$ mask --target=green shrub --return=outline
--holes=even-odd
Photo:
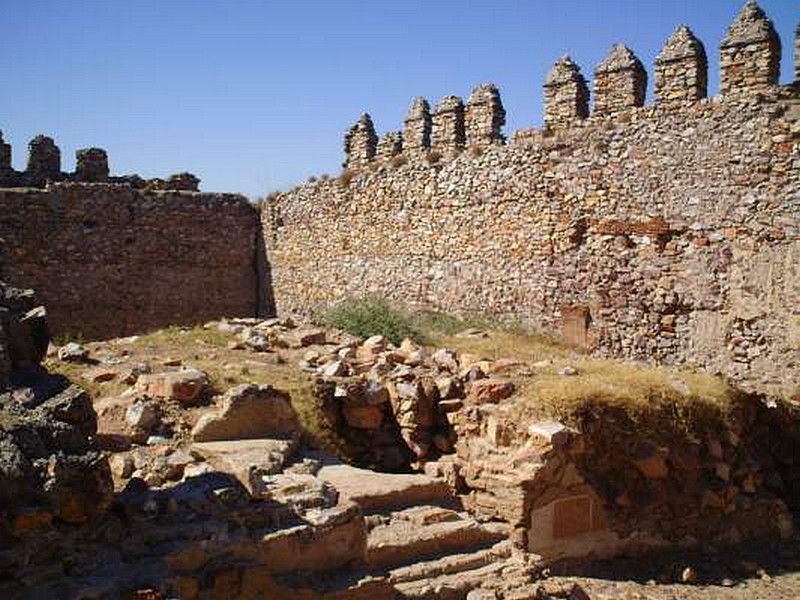
[[[349,299],[342,302],[328,311],[324,316],[324,323],[328,326],[343,330],[354,335],[366,338],[375,335],[382,335],[393,344],[398,344],[407,337],[421,341],[422,335],[412,324],[408,316],[402,312],[395,310],[384,300],[380,298],[372,297],[361,299]]]

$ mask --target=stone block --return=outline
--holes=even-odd
[[[221,398],[222,404],[219,410],[202,415],[192,431],[192,438],[196,441],[210,441],[277,437],[288,438],[299,436],[301,429],[297,416],[292,407],[288,395],[268,385],[242,384],[231,389]]]

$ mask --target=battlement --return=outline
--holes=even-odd
[[[467,148],[482,148],[506,143],[502,131],[506,116],[498,90],[493,84],[481,84],[474,89],[465,106],[459,96],[446,96],[439,102],[433,116],[427,99],[420,97],[414,99],[405,120],[403,134],[392,133],[380,151],[376,151],[377,138],[373,121],[364,122],[364,115],[347,133],[345,142],[346,166],[350,168],[362,167],[374,161],[382,162],[402,154],[412,159],[429,158],[432,152],[439,158],[453,158]],[[544,131],[569,128],[589,118],[619,118],[628,111],[644,108],[648,74],[643,64],[631,49],[617,42],[594,70],[593,87],[594,101],[591,111],[589,86],[578,65],[567,55],[560,57],[548,74],[544,86]],[[746,98],[764,94],[779,84],[781,42],[772,22],[754,0],[748,0],[730,25],[720,47],[720,95]],[[681,110],[706,98],[708,93],[708,59],[705,47],[686,24],[676,28],[659,53],[654,64],[655,104],[670,109]],[[795,81],[800,80],[800,26],[798,26],[795,48]],[[533,130],[526,129],[512,138],[527,142],[542,137]]]
[[[25,171],[14,171],[12,164],[12,146],[4,141],[0,130],[0,188],[45,188],[48,184],[59,182],[108,183],[124,184],[137,189],[198,191],[200,179],[190,173],[179,173],[164,179],[157,178],[147,180],[137,175],[110,176],[108,153],[104,149],[95,147],[76,150],[76,167],[74,173],[63,172],[61,168],[61,151],[52,138],[44,135],[38,135],[29,142],[27,166]]]
[[[657,57],[655,65],[655,94],[658,102],[664,104],[678,104],[695,102],[707,96],[708,74],[708,61],[704,45],[695,36],[688,26],[680,25],[671,36]]]
[[[461,98],[453,95],[442,98],[438,105],[432,121],[432,148],[445,155],[456,154],[462,150],[466,142],[465,117],[465,107]]]

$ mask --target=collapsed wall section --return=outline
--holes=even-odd
[[[0,237],[3,241],[0,269],[6,281],[16,286],[37,289],[49,312],[49,321],[54,334],[79,334],[92,338],[125,335],[163,326],[191,324],[226,315],[255,315],[259,281],[256,269],[258,219],[256,211],[243,197],[231,194],[142,191],[124,184],[51,184],[45,189],[0,189]]]
[[[773,87],[764,95],[706,100],[679,107],[663,103],[579,121],[569,128],[518,136],[510,146],[489,146],[479,155],[470,152],[437,164],[416,161],[365,169],[347,180],[317,182],[279,196],[264,218],[278,311],[313,313],[345,297],[378,294],[403,304],[451,312],[476,312],[521,317],[544,330],[568,335],[568,340],[601,356],[616,356],[659,363],[696,365],[726,374],[750,388],[782,394],[796,394],[800,356],[800,315],[797,305],[800,258],[800,128],[795,117],[784,115],[785,97],[794,103],[798,89]]]

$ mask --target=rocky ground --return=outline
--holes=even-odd
[[[599,562],[561,561],[544,570],[513,544],[510,525],[470,513],[436,467],[419,474],[382,474],[338,464],[333,452],[402,472],[432,464],[454,450],[453,414],[465,403],[493,404],[512,394],[523,395],[534,389],[549,401],[548,415],[559,401],[566,405],[605,377],[618,382],[615,398],[625,400],[651,389],[692,391],[719,402],[726,391],[708,378],[586,361],[563,348],[524,334],[499,331],[465,331],[461,335],[433,338],[433,348],[407,341],[395,347],[383,339],[357,340],[344,333],[281,320],[232,319],[189,329],[175,328],[124,339],[52,345],[44,364],[51,372],[62,373],[88,389],[97,415],[96,444],[108,454],[117,500],[114,506],[149,532],[155,513],[159,529],[176,519],[203,522],[226,538],[241,535],[219,520],[218,511],[185,504],[190,490],[200,482],[247,523],[250,534],[265,526],[280,553],[262,540],[257,563],[271,564],[270,584],[248,580],[257,569],[236,572],[228,563],[213,574],[197,575],[193,548],[202,539],[182,529],[178,537],[187,539],[185,548],[170,554],[186,574],[172,580],[188,598],[251,597],[252,589],[295,589],[296,598],[549,598],[635,599],[800,598],[800,539],[726,552],[683,553]],[[303,575],[315,562],[331,566],[329,552],[342,555],[341,577],[329,580]],[[221,472],[231,473],[240,483],[207,480]],[[121,560],[141,562],[141,550],[132,549]],[[225,554],[251,557],[253,551],[226,549]],[[342,441],[342,430],[368,444]],[[311,528],[293,542],[294,527]],[[390,427],[385,417],[391,412],[399,417]],[[295,565],[284,554],[303,556]],[[242,505],[238,494],[252,497]],[[243,539],[235,548],[251,547]]]

